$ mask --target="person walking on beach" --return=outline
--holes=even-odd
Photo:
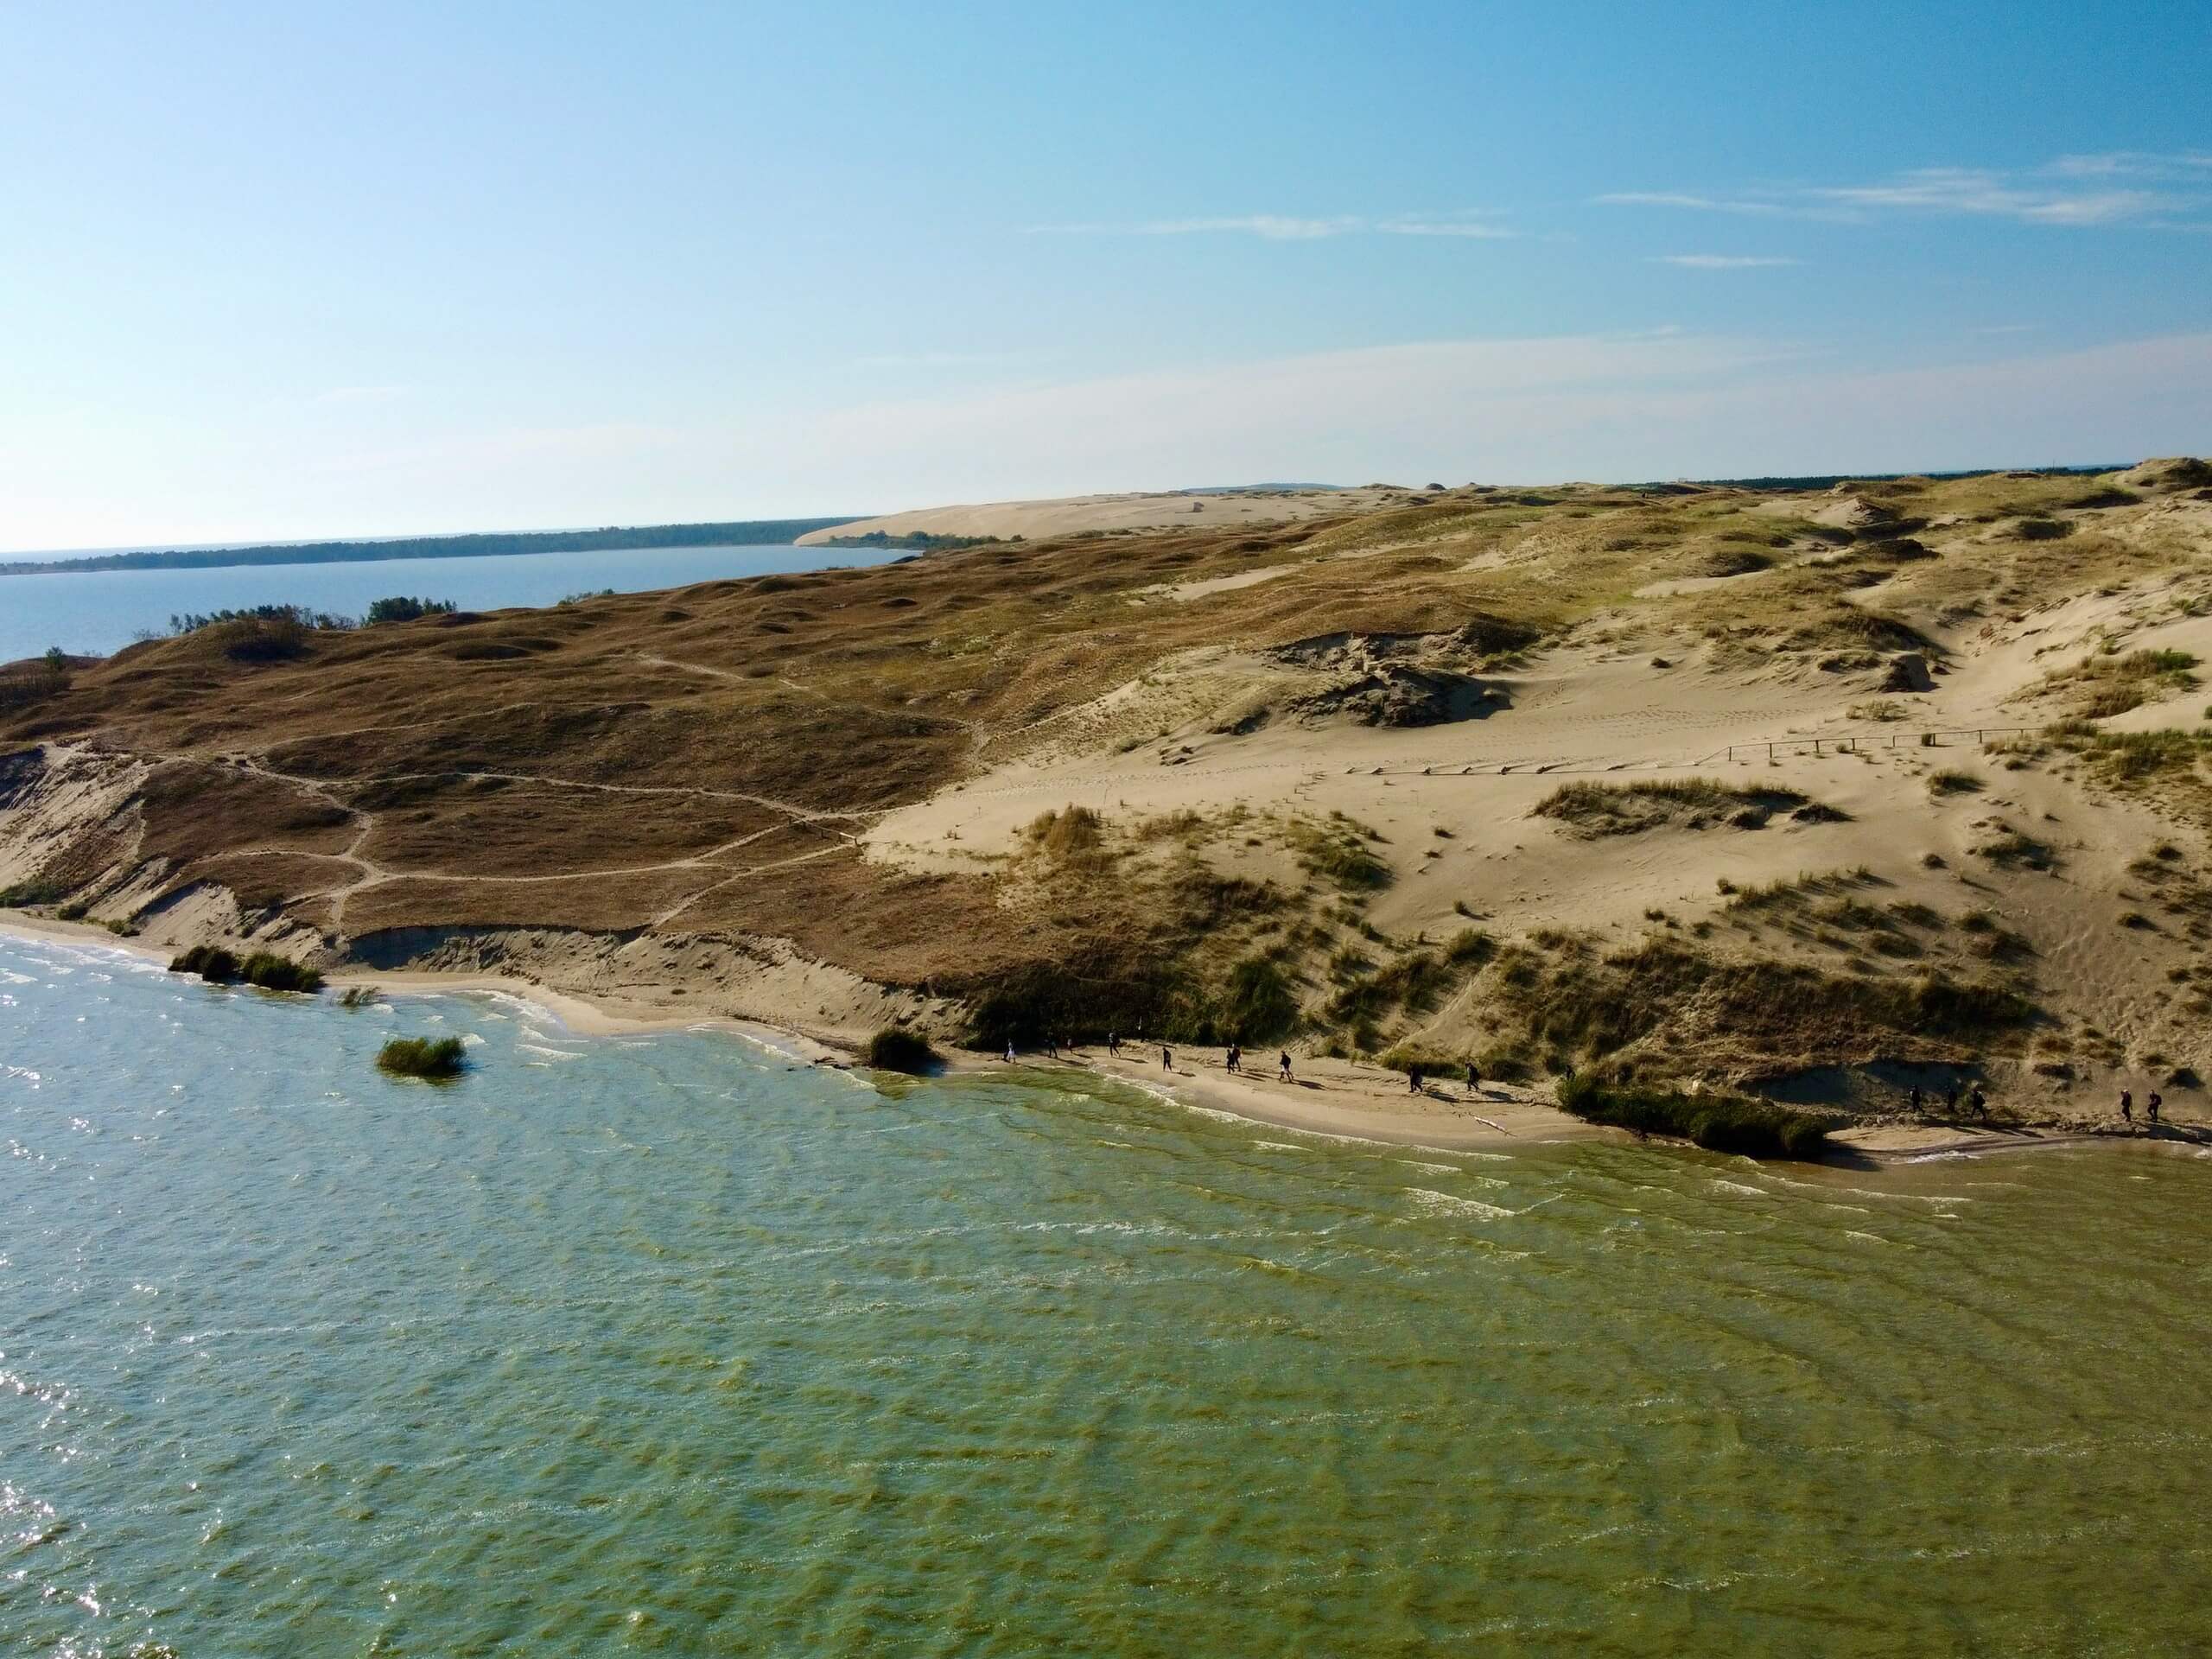
[[[1173,1061],[1171,1051],[1164,1043],[1161,1048],[1161,1061],[1163,1071],[1172,1074],[1173,1071]]]
[[[1983,1090],[1977,1084],[1973,1090],[1970,1098],[1970,1104],[1975,1115],[1984,1118],[1987,1117],[1987,1102]]]
[[[1279,1057],[1280,1074],[1280,1081],[1287,1084],[1294,1081],[1291,1057],[1286,1049],[1281,1052]]]
[[[1048,1032],[1044,1039],[1045,1056],[1049,1059],[1058,1060],[1058,1048],[1056,1040]]]
[[[1471,1058],[1466,1065],[1466,1087],[1470,1095],[1478,1092],[1481,1082],[1478,1064]]]
[[[1015,1052],[1013,1041],[1010,1038],[1007,1043],[1003,1056],[1004,1062],[1010,1064],[1014,1063],[1015,1058]]]
[[[1917,1116],[1923,1111],[1923,1097],[1922,1089],[1916,1084],[1910,1090],[1910,1108],[1912,1113]]]
[[[1229,1072],[1234,1074],[1241,1073],[1241,1046],[1233,1043],[1228,1048],[1225,1061],[1225,1070]]]
[[[1422,1093],[1422,1074],[1419,1065],[1411,1065],[1408,1071],[1409,1092],[1415,1095]]]
[[[1955,1081],[1948,1089],[1945,1099],[1946,1114],[1949,1116],[1956,1116],[1960,1098],[1960,1090]]]
[[[2133,1121],[2132,1091],[2123,1089],[2120,1101],[2120,1111],[2124,1122],[2132,1126]]]
[[[2162,1096],[2154,1090],[2148,1096],[2146,1101],[2146,1115],[2149,1126],[2157,1127],[2160,1121],[2160,1109],[2162,1105]]]
[[[1116,1033],[1110,1029],[1106,1042],[1109,1057],[1119,1057],[1120,1046]]]

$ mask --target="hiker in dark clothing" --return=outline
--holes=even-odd
[[[1118,1057],[1120,1047],[1117,1033],[1110,1030],[1107,1040],[1107,1046],[1109,1056]]]
[[[2122,1090],[2120,1103],[2120,1109],[2123,1121],[2132,1125],[2133,1120],[2132,1090]]]
[[[2154,1090],[2148,1095],[2145,1104],[2147,1119],[2150,1126],[2157,1126],[2160,1121],[2160,1109],[2162,1103],[2162,1097],[2159,1093]]]
[[[1410,1092],[1417,1095],[1422,1093],[1421,1071],[1418,1066],[1410,1066],[1408,1072]]]
[[[1293,1081],[1292,1060],[1287,1050],[1281,1052],[1279,1056],[1280,1073],[1280,1080],[1285,1083],[1289,1083]]]
[[[1241,1073],[1241,1046],[1233,1043],[1228,1049],[1225,1062],[1225,1070],[1231,1073]]]
[[[1172,1073],[1173,1070],[1173,1062],[1171,1050],[1164,1044],[1161,1049],[1161,1061],[1164,1071]]]
[[[1479,1091],[1481,1079],[1478,1065],[1471,1059],[1466,1065],[1466,1085],[1470,1095]]]
[[[1960,1101],[1960,1090],[1955,1083],[1946,1091],[1945,1104],[1947,1116],[1955,1116]]]
[[[1910,1107],[1914,1116],[1921,1115],[1924,1109],[1923,1096],[1921,1088],[1916,1084],[1910,1091]]]
[[[1049,1059],[1058,1059],[1058,1050],[1056,1039],[1048,1033],[1044,1039],[1044,1047],[1046,1057]]]
[[[1970,1098],[1970,1103],[1974,1111],[1978,1116],[1986,1118],[1987,1115],[1987,1103],[1986,1096],[1981,1088],[1977,1084],[1973,1090]]]

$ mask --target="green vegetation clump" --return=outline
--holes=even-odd
[[[239,976],[240,963],[238,957],[227,949],[203,944],[194,946],[172,959],[168,968],[171,972],[196,976],[212,983],[226,984],[234,982]]]
[[[371,626],[415,620],[425,616],[455,613],[458,607],[452,601],[399,595],[377,599],[370,603],[364,620],[366,626]]]
[[[1748,829],[1762,826],[1776,810],[1808,805],[1808,796],[1783,788],[1743,788],[1706,778],[1640,781],[1626,784],[1574,783],[1560,786],[1533,808],[1534,815],[1560,820],[1587,837],[1633,834],[1671,824],[1700,830],[1721,822]]]
[[[376,1058],[377,1068],[389,1075],[443,1082],[459,1077],[467,1068],[465,1045],[460,1037],[436,1038],[394,1038],[385,1044]]]
[[[1557,1088],[1557,1102],[1561,1109],[1586,1121],[1628,1129],[1639,1135],[1658,1135],[1686,1139],[1707,1150],[1755,1157],[1809,1158],[1822,1153],[1834,1122],[1821,1116],[1761,1101],[1730,1096],[1688,1096],[1665,1090],[1607,1084],[1582,1071],[1567,1077]]]
[[[865,1063],[874,1069],[919,1075],[926,1072],[938,1063],[939,1056],[925,1038],[899,1027],[885,1027],[874,1033],[865,1052]]]
[[[2070,691],[2069,708],[2075,719],[2098,720],[2125,713],[2157,698],[2192,690],[2200,683],[2194,671],[2200,661],[2190,652],[2175,650],[2141,650],[2124,654],[2110,653],[2094,656],[2078,665],[2046,675],[2038,690]]]
[[[381,993],[373,986],[353,986],[346,988],[338,998],[339,1006],[347,1010],[355,1010],[376,1005],[381,1001]]]
[[[198,945],[172,959],[170,971],[194,975],[212,983],[225,984],[241,982],[270,991],[308,994],[320,990],[324,982],[319,971],[271,952],[255,952],[241,961],[233,952],[219,946]]]
[[[0,889],[0,908],[22,909],[60,903],[66,898],[68,889],[50,878],[36,876]]]
[[[1928,780],[1930,793],[1938,796],[1979,791],[1984,787],[1983,780],[1974,773],[1955,769],[1946,769],[1934,772]]]
[[[247,957],[239,968],[239,977],[247,984],[270,991],[309,994],[321,990],[324,980],[317,970],[273,953],[257,952]]]

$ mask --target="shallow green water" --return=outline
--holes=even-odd
[[[1141,1096],[1091,1097],[1002,1083],[914,1088],[896,1099],[708,1033],[588,1044],[511,1003],[426,1000],[365,1015],[191,986],[116,960],[0,941],[0,1654],[2151,1654],[2202,1650],[2211,1621],[2212,1161],[2113,1150],[1870,1173],[1812,1171],[1624,1147],[1532,1147],[1489,1157],[1357,1146],[1199,1116]],[[391,1030],[475,1033],[480,1071],[446,1090],[377,1081],[368,1058]]]

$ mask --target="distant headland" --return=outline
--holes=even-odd
[[[137,550],[45,560],[0,562],[0,575],[298,564],[529,555],[543,553],[789,543],[807,535],[858,522],[850,516],[520,532],[461,534],[400,538]]]

